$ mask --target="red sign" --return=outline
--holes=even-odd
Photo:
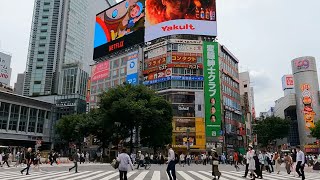
[[[298,70],[303,69],[308,69],[310,65],[310,64],[309,60],[298,60],[294,62],[294,63]]]
[[[197,60],[196,56],[192,56],[176,55],[172,55],[172,62],[177,62],[192,63],[196,63],[197,61]]]
[[[294,85],[294,81],[292,76],[287,76],[286,79],[286,85],[289,86],[293,86]]]
[[[124,47],[124,41],[120,41],[120,42],[115,43],[111,45],[109,45],[109,50],[110,52],[114,50],[119,49],[123,47]]]
[[[110,63],[108,60],[97,64],[93,66],[92,65],[91,77],[91,81],[95,81],[105,79],[109,77],[110,69]]]
[[[147,66],[147,68],[150,68],[158,66],[166,63],[166,57],[162,57],[160,58],[155,58],[146,60]]]

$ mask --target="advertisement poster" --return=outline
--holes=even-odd
[[[203,47],[204,69],[204,85],[205,107],[205,113],[206,135],[208,137],[215,137],[220,136],[221,124],[222,117],[221,106],[220,82],[219,71],[219,61],[218,50],[219,44],[216,42],[203,42]]]
[[[146,14],[145,25],[146,29],[145,36],[145,42],[164,36],[172,35],[177,34],[193,34],[213,36],[217,36],[216,9],[216,0],[146,0]]]
[[[144,28],[145,6],[145,0],[126,0],[96,15],[95,31],[94,42],[94,59],[101,57],[113,52],[144,42]]]
[[[131,52],[128,56],[127,67],[127,72],[126,81],[130,84],[137,85],[138,83],[138,53],[137,51],[132,53]]]
[[[0,52],[0,83],[4,84],[8,86],[10,85],[11,74],[11,70],[13,69],[10,68],[11,60],[11,56],[4,53]]]
[[[308,84],[303,84],[299,87],[301,87],[302,96],[303,112],[305,122],[305,126],[307,130],[308,130],[315,127],[315,123],[314,119],[316,114],[313,108],[313,102],[314,100],[312,96],[311,90],[311,86]]]
[[[101,62],[92,66],[91,73],[91,81],[93,82],[104,79],[108,78],[110,75],[110,62],[107,60],[103,62]]]

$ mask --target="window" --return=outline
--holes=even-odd
[[[9,110],[10,104],[8,103],[1,102],[0,111],[0,129],[5,129],[6,131],[7,127],[8,120],[9,114]]]
[[[49,9],[43,9],[43,12],[49,12]]]
[[[9,130],[13,130],[16,131],[17,127],[18,120],[19,116],[19,111],[20,107],[21,106],[12,104],[11,108],[11,112],[9,124]]]
[[[47,30],[45,29],[41,29],[40,33],[41,32],[47,32]]]
[[[37,66],[36,69],[42,69],[42,66]]]
[[[38,54],[44,54],[44,51],[38,51]]]
[[[40,39],[41,40],[45,40],[47,38],[45,36],[41,36]]]
[[[49,24],[46,22],[42,22],[41,25],[43,26],[47,26]]]
[[[30,111],[29,121],[28,128],[28,132],[35,132],[35,127],[37,119],[37,109],[31,108]]]
[[[48,19],[48,16],[42,16],[42,19]]]
[[[44,5],[50,5],[50,2],[44,2]]]
[[[45,44],[39,44],[39,47],[45,47]]]
[[[39,110],[38,118],[37,129],[37,133],[43,133],[43,128],[45,120],[45,115],[46,111],[42,110]]]
[[[247,88],[247,84],[244,84],[244,88]]]
[[[18,130],[21,131],[26,131],[26,127],[28,116],[28,108],[23,106],[21,106],[20,119],[19,126]]]
[[[38,62],[42,62],[43,60],[43,58],[38,58],[37,60]]]
[[[41,84],[41,81],[34,81],[34,84]]]

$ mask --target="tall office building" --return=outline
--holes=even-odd
[[[20,95],[22,95],[23,91],[23,87],[24,81],[25,73],[20,73],[17,75],[17,79],[15,84],[14,85],[14,93]]]
[[[76,65],[83,71],[89,73],[90,69],[89,65],[92,63],[93,32],[94,24],[90,23],[95,16],[100,10],[99,7],[103,9],[111,5],[108,0],[101,0],[93,3],[88,0],[35,0],[34,11],[30,38],[25,80],[23,91],[23,95],[30,96],[34,96],[53,95],[58,94],[63,91],[66,87],[62,87],[67,83],[60,83],[65,77],[61,73],[66,65],[72,66]],[[82,79],[82,77],[76,79]]]

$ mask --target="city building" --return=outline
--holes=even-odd
[[[216,7],[215,0],[203,2],[201,8],[207,11],[200,19],[200,15],[190,10],[199,8],[194,2],[183,1],[181,19],[172,19],[181,29],[174,31],[173,21],[157,18],[161,12],[156,12],[157,7],[149,1],[138,0],[134,2],[126,0],[98,14],[96,18],[94,49],[94,59],[95,63],[92,68],[89,86],[87,94],[87,101],[89,105],[89,109],[98,107],[100,93],[124,82],[132,84],[143,84],[157,91],[159,95],[171,102],[173,109],[173,130],[172,143],[174,148],[183,151],[194,151],[198,152],[215,147],[222,151],[232,152],[236,150],[244,151],[245,140],[245,122],[242,117],[239,84],[238,60],[226,47],[215,42],[216,32]],[[138,8],[136,22],[125,27],[115,21],[125,16],[130,7]]]
[[[12,69],[11,68],[11,58],[12,56],[10,54],[2,52],[0,52],[0,83],[6,86],[10,86],[11,74]]]
[[[13,154],[21,147],[35,147],[36,144],[41,146],[42,149],[49,149],[52,141],[51,135],[52,129],[52,118],[54,115],[52,114],[53,108],[53,104],[46,102],[40,101],[35,99],[6,92],[0,91],[0,146],[8,146],[14,149]]]
[[[64,83],[60,83],[64,78],[61,74],[65,65],[74,63],[79,64],[79,68],[87,73],[90,73],[90,64],[92,64],[93,42],[93,32],[94,25],[92,22],[96,13],[111,5],[108,0],[101,0],[93,2],[86,0],[35,0],[34,11],[30,37],[29,48],[23,91],[23,95],[30,96],[57,95],[63,89],[67,88]],[[80,82],[81,78],[76,78],[80,81],[75,84],[87,85]],[[115,3],[113,0],[110,3]]]
[[[20,95],[24,94],[23,93],[23,88],[25,73],[20,73],[17,75],[17,79],[14,85],[14,93]]]
[[[314,127],[316,122],[319,120],[320,116],[319,93],[319,87],[317,71],[315,58],[310,56],[300,57],[295,59],[291,61],[293,77],[294,77],[294,84],[296,96],[295,95],[296,101],[296,113],[298,122],[299,136],[301,145],[313,144],[317,140],[310,135],[310,128]]]
[[[239,74],[240,85],[241,105],[242,112],[245,120],[245,124],[246,138],[245,140],[246,144],[252,143],[254,139],[253,137],[252,124],[256,123],[255,122],[255,113],[254,102],[253,87],[251,87],[250,75],[249,72],[243,72]]]

